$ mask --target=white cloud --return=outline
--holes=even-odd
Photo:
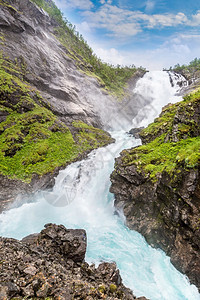
[[[121,37],[129,36],[133,36],[137,34],[142,31],[140,27],[139,27],[137,23],[126,23],[124,24],[110,24],[109,29],[113,32],[112,36]]]
[[[168,68],[178,63],[182,64],[186,64],[193,60],[195,57],[199,57],[200,41],[200,34],[193,34],[189,31],[188,33],[171,36],[168,40],[161,45],[151,50],[140,50],[129,49],[121,51],[114,48],[107,48],[103,46],[102,47],[97,44],[91,44],[94,51],[102,60],[112,64],[129,65],[135,64],[137,66],[141,66],[145,67],[150,70],[161,70],[164,68]]]
[[[200,10],[196,12],[198,13],[194,14],[196,15],[192,15],[192,20],[190,21],[190,25],[193,26],[199,26],[200,24]]]
[[[96,47],[94,45],[93,49],[97,56],[101,58],[102,61],[112,64],[116,65],[117,64],[123,65],[125,60],[124,61],[124,56],[120,54],[120,53],[117,49],[113,48],[107,49]]]
[[[79,27],[81,32],[90,33],[91,32],[91,28],[88,23],[84,21],[85,22],[81,22],[83,23],[79,24],[77,28],[79,32]]]
[[[74,0],[76,1],[72,0],[54,0],[55,4],[61,9],[69,9],[69,8],[73,9],[88,10],[92,8],[93,6],[93,5],[92,1],[88,0]]]
[[[120,8],[116,6],[106,3],[100,7],[97,11],[92,11],[88,10],[83,12],[83,17],[87,18],[87,22],[90,23],[93,28],[100,28],[107,29],[109,35],[118,36],[133,36],[141,32],[144,28],[151,29],[156,28],[171,27],[175,27],[179,25],[186,25],[190,26],[191,22],[184,13],[180,12],[176,14],[148,14],[138,11],[133,11],[126,9]],[[192,19],[196,24],[200,23],[200,11],[198,14],[193,16]],[[150,0],[146,4],[148,8],[153,7],[154,3]]]
[[[153,10],[155,6],[155,2],[151,0],[147,0],[145,6],[145,11],[148,13],[152,12],[152,10]]]
[[[164,13],[166,14],[151,14],[151,12],[154,8],[155,4],[155,0],[146,0],[145,5],[145,9],[146,13],[139,11],[134,11],[127,9],[122,8],[112,5],[112,0],[99,0],[102,5],[96,10],[91,10],[94,6],[91,0],[54,0],[60,9],[78,9],[83,10],[82,15],[85,19],[89,27],[101,29],[105,29],[107,31],[107,35],[120,38],[124,38],[134,36],[146,29],[152,29],[168,27],[175,27],[179,25],[194,26],[200,26],[200,10],[189,18],[184,13],[180,12],[176,14]]]
[[[103,5],[98,11],[94,12],[90,11],[83,12],[83,14],[87,19],[93,28],[101,28],[105,29],[109,32],[114,36],[131,36],[135,35],[141,31],[140,25],[130,17],[132,17],[132,12],[128,10],[124,10],[115,6],[110,5],[108,4]]]
[[[177,63],[181,64],[186,63],[199,56],[200,42],[200,34],[196,31],[200,25],[200,10],[191,16],[187,16],[181,12],[174,14],[170,13],[160,14],[151,14],[156,2],[155,0],[146,0],[145,13],[138,11],[134,11],[112,5],[112,0],[98,0],[102,5],[96,11],[90,9],[94,7],[92,0],[55,0],[57,5],[62,9],[66,8],[77,9],[82,9],[81,15],[83,18],[82,23],[76,25],[78,29],[88,41],[96,54],[103,60],[113,64],[130,65],[135,64],[138,66],[142,65],[150,69],[161,69]],[[176,27],[181,25],[191,27],[191,31],[167,37],[167,41],[151,50],[134,50],[134,48],[122,51],[116,49],[116,44],[122,43],[122,38],[126,41],[132,37],[138,35],[143,31],[146,33],[141,38],[147,37],[148,30],[155,29],[161,29],[166,27],[176,29]],[[99,46],[98,36],[90,34],[96,29],[104,29],[107,36],[113,36],[111,48],[103,39]],[[97,44],[93,43],[95,39]]]
[[[147,28],[153,28],[161,26],[162,27],[174,27],[178,25],[185,24],[186,24],[188,20],[186,16],[182,13],[181,12],[175,15],[171,14],[158,15],[160,14],[152,15],[145,15],[141,17],[141,19],[143,18],[147,20]]]

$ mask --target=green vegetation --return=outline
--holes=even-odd
[[[123,151],[122,160],[124,166],[136,165],[138,171],[143,173],[153,181],[156,181],[159,175],[164,171],[174,175],[178,174],[182,168],[186,169],[197,168],[200,162],[200,150],[199,119],[198,114],[200,102],[200,91],[198,91],[185,97],[183,101],[169,106],[164,109],[160,117],[156,119],[154,123],[150,124],[147,128],[141,131],[141,136],[147,143],[139,147]],[[175,123],[175,117],[178,113],[181,118],[182,122]],[[195,116],[195,110],[197,113],[197,120]],[[175,136],[176,141],[173,140]]]
[[[56,167],[63,166],[77,159],[86,152],[90,150],[107,144],[113,140],[102,130],[93,127],[79,121],[74,122],[74,127],[69,128],[56,117],[50,110],[45,100],[39,94],[37,90],[31,87],[22,80],[23,76],[24,65],[18,61],[14,63],[10,60],[2,55],[0,57],[0,118],[2,118],[0,125],[0,173],[14,179],[19,179],[23,181],[30,182],[33,174],[43,175],[49,172],[53,172]]]
[[[197,90],[200,86],[200,81],[199,83],[200,75],[200,59],[196,58],[195,59],[191,61],[188,65],[182,64],[184,65],[177,64],[173,67],[169,67],[171,68],[169,70],[174,72],[179,73],[185,77],[189,82],[190,83],[192,83],[193,81],[193,84]],[[194,83],[194,79],[196,79],[196,82]]]
[[[191,61],[188,65],[183,64],[183,65],[177,64],[173,67],[174,68],[170,67],[170,70],[172,70],[176,72],[181,72],[179,71],[185,70],[191,73],[192,71],[192,73],[198,70],[200,71],[200,59],[196,58],[195,59]]]
[[[88,45],[83,36],[78,33],[75,28],[63,15],[59,9],[58,9],[53,1],[47,2],[44,0],[32,0],[32,2],[36,3],[39,7],[43,8],[51,17],[57,21],[58,25],[54,29],[54,34],[59,40],[66,48],[68,56],[69,56],[75,60],[79,69],[83,71],[90,76],[94,76],[98,78],[100,83],[103,88],[107,89],[108,92],[112,93],[118,97],[118,98],[122,98],[125,94],[124,89],[129,78],[133,77],[137,69],[134,65],[129,67],[115,66],[105,63],[104,63],[94,54],[92,49]]]
[[[110,288],[110,292],[113,293],[115,293],[117,290],[117,286],[115,284],[111,284],[109,288]]]
[[[182,122],[178,124],[178,129],[177,138],[182,138],[186,133],[189,138],[194,133],[197,128],[198,130],[195,120],[193,119],[194,113],[194,107],[199,106],[200,96],[200,90],[199,90],[184,97],[184,100],[178,103],[172,104],[167,105],[163,110],[160,116],[154,120],[154,122],[140,132],[141,137],[144,142],[148,142],[152,141],[156,137],[166,133],[167,138],[171,139],[171,135],[173,130],[174,120],[175,115],[182,115]]]
[[[147,144],[132,150],[124,151],[123,162],[125,166],[133,164],[137,166],[138,170],[145,173],[152,181],[156,181],[159,174],[165,171],[171,174],[175,174],[181,167],[188,169],[197,167],[199,163],[200,159],[200,137],[190,138],[182,140],[176,143],[164,143],[164,135]]]
[[[105,145],[105,142],[108,143],[112,140],[109,135],[102,130],[86,124],[81,121],[76,121],[72,122],[73,127],[77,129],[77,133],[75,135],[75,139],[80,146],[82,150],[82,151],[86,151],[90,149],[94,149],[99,147]]]

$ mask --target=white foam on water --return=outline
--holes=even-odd
[[[87,230],[88,243],[86,259],[89,263],[93,262],[97,264],[102,261],[115,261],[120,271],[124,284],[132,289],[136,296],[145,296],[152,300],[199,300],[200,296],[196,287],[190,284],[186,276],[177,271],[172,265],[169,258],[162,251],[151,248],[140,234],[127,228],[119,214],[115,214],[114,201],[114,196],[109,193],[110,182],[109,177],[114,167],[114,157],[118,156],[120,151],[125,148],[129,148],[140,144],[140,140],[136,140],[121,131],[111,133],[116,139],[116,143],[100,149],[95,150],[89,155],[87,159],[80,162],[73,163],[59,173],[56,179],[56,183],[52,192],[41,192],[36,194],[34,202],[25,204],[19,207],[5,212],[0,215],[0,234],[4,236],[17,238],[20,239],[28,234],[38,232],[43,228],[44,224],[49,223],[63,224],[68,228],[83,228]],[[155,73],[146,74],[147,78],[140,79],[136,88],[137,93],[142,80],[143,82],[144,91],[148,89],[154,89],[155,84],[149,85],[146,89],[144,80],[149,84],[150,79],[157,82],[166,80],[166,74],[160,80],[160,74],[164,74],[158,72],[156,78]],[[169,101],[169,96],[174,90],[168,83],[168,88],[164,89],[164,93],[168,93],[168,97],[159,104],[160,108]],[[157,92],[151,90],[151,93],[154,103],[158,102],[157,96],[158,88]],[[148,122],[151,122],[153,114],[149,114]],[[141,126],[142,118],[136,123]],[[146,91],[147,97],[150,93]]]

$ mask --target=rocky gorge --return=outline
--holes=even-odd
[[[37,1],[1,0],[0,5],[0,162],[0,212],[9,208],[18,195],[18,205],[22,204],[21,200],[30,201],[30,195],[41,189],[52,188],[59,170],[65,168],[67,164],[85,158],[90,151],[96,148],[104,146],[115,141],[104,129],[111,127],[109,112],[112,108],[113,114],[118,114],[122,105],[126,107],[127,114],[135,114],[142,104],[135,105],[134,112],[131,108],[133,100],[132,89],[137,79],[143,75],[145,71],[134,68],[124,71],[118,68],[118,72],[130,73],[127,78],[127,85],[118,92],[123,94],[124,103],[118,101],[119,95],[113,95],[102,78],[98,77],[93,69],[69,42],[71,40],[80,47],[84,45],[64,23],[59,12],[53,1],[43,1],[44,9],[36,5]],[[61,225],[47,224],[41,233],[29,236],[20,241],[14,239],[0,237],[0,299],[22,299],[26,298],[59,299],[136,299],[132,292],[122,284],[122,280],[115,263],[101,263],[98,268],[85,262],[85,256],[87,241],[85,229],[69,230]],[[85,50],[92,57],[90,49],[86,45]],[[101,113],[106,106],[106,113]],[[110,67],[105,65],[109,72]]]
[[[197,91],[190,95],[185,96],[184,100],[176,104],[170,104],[163,108],[161,115],[151,124],[145,129],[141,130],[139,134],[143,142],[142,146],[127,150],[122,151],[120,157],[116,159],[115,168],[111,176],[111,192],[115,194],[115,206],[123,210],[126,217],[126,223],[129,228],[139,231],[146,239],[150,245],[163,249],[171,258],[172,263],[182,272],[188,275],[191,282],[200,288],[199,275],[200,268],[199,253],[200,246],[199,242],[200,233],[199,229],[200,205],[200,179],[199,174],[200,144],[200,93]]]
[[[146,103],[142,97],[139,102],[133,91],[136,81],[144,75],[145,70],[140,68],[113,68],[102,64],[92,53],[90,49],[74,31],[64,23],[53,1],[49,0],[20,1],[0,0],[0,212],[10,207],[18,195],[16,206],[33,200],[29,196],[40,190],[52,191],[56,175],[69,164],[85,158],[94,149],[108,145],[115,141],[106,130],[110,128],[125,127],[125,119],[129,122]],[[199,203],[200,199],[199,162],[199,140],[200,116],[199,103],[200,95],[198,91],[186,97],[183,102],[164,107],[160,116],[149,127],[130,130],[133,135],[142,139],[143,145],[129,150],[124,150],[116,160],[115,169],[111,177],[112,184],[111,190],[115,195],[115,211],[111,210],[113,215],[123,210],[128,227],[142,233],[148,243],[154,247],[163,249],[170,257],[176,268],[188,276],[191,282],[200,288],[199,275]],[[29,236],[21,240],[0,237],[0,266],[1,272],[0,299],[46,298],[59,299],[137,299],[128,288],[123,285],[121,277],[115,263],[101,263],[96,267],[85,262],[85,256],[87,241],[85,229],[68,230],[62,225],[47,224],[41,233]],[[80,170],[74,181],[79,181],[84,172],[79,165]],[[195,89],[199,82],[195,79]],[[97,68],[102,68],[102,74]]]

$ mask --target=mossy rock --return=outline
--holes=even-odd
[[[157,118],[148,127],[144,129],[140,132],[140,136],[143,142],[144,143],[148,143],[152,141],[159,136],[166,134],[168,141],[173,141],[173,136],[174,128],[177,124],[178,128],[176,135],[179,140],[185,137],[191,137],[199,135],[200,131],[199,117],[200,95],[200,90],[199,90],[189,95],[185,96],[183,101],[174,104],[170,104],[163,108],[161,115]]]
[[[106,293],[106,289],[105,285],[100,285],[98,288],[98,290],[100,293],[105,294]]]
[[[111,284],[109,288],[109,289],[111,293],[115,293],[117,290],[117,286],[115,284]]]
[[[138,172],[144,174],[153,181],[157,181],[161,173],[165,171],[170,174],[175,178],[177,173],[181,172],[182,169],[189,170],[198,168],[200,161],[200,146],[199,123],[200,91],[197,92],[185,97],[183,101],[169,106],[162,112],[161,116],[139,134],[145,139],[146,144],[139,147],[128,150],[122,151],[122,162],[124,167],[133,165],[136,166]],[[183,119],[183,123],[178,123],[176,134],[176,142],[172,140],[174,119],[177,115],[179,111],[179,117]],[[188,120],[184,117],[188,113]]]
[[[52,172],[58,167],[62,167],[82,157],[83,154],[96,148],[106,145],[112,141],[111,136],[102,130],[88,125],[80,121],[76,121],[69,128],[62,122],[58,119],[48,107],[46,100],[42,98],[37,90],[23,81],[23,74],[17,61],[13,62],[1,54],[0,65],[0,112],[3,112],[4,116],[3,120],[0,124],[0,174],[7,176],[12,179],[19,179],[26,182],[30,182],[34,173],[41,176],[47,173]]]

